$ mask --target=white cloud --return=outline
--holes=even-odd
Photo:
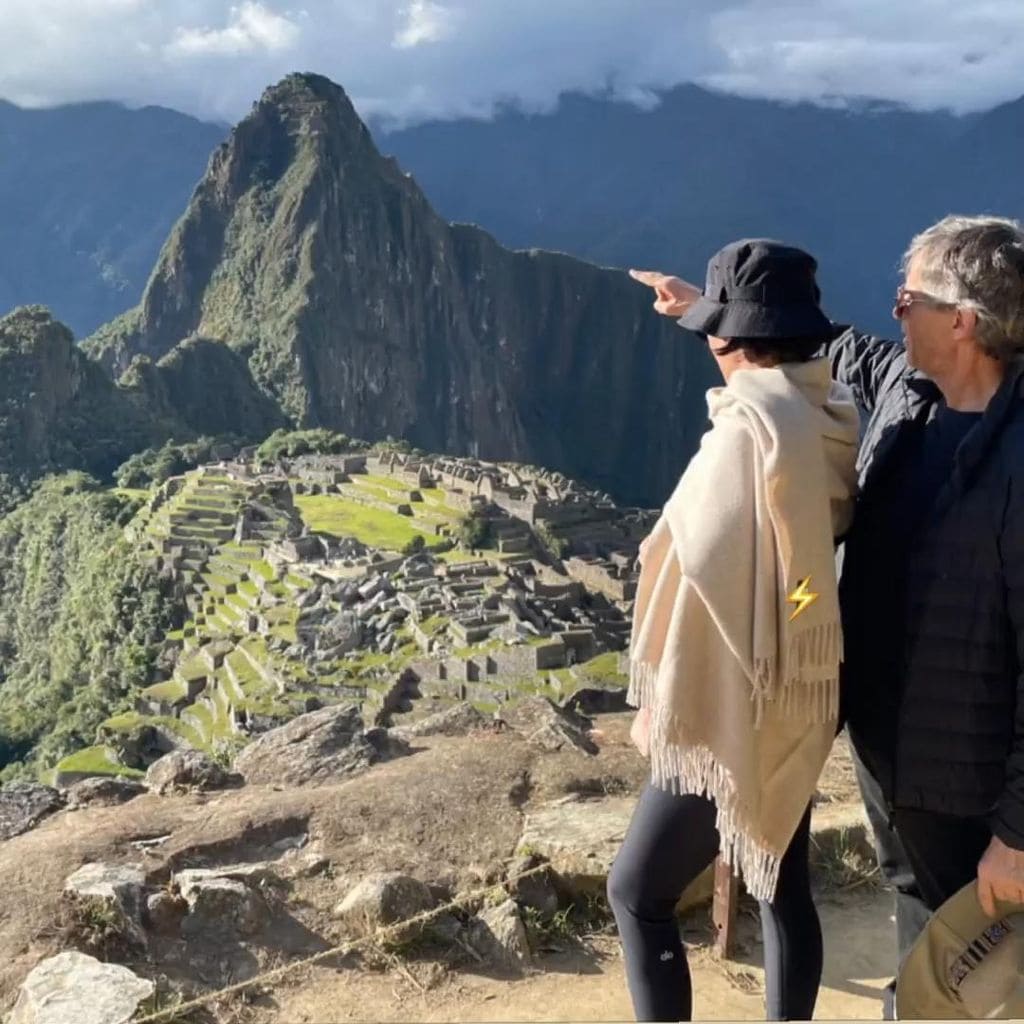
[[[345,86],[362,114],[405,120],[462,115],[489,116],[497,105],[512,103],[529,112],[549,109],[564,91],[603,92],[649,107],[658,90],[689,81],[750,95],[835,102],[859,96],[926,108],[981,109],[1024,94],[1024,3],[1020,0],[901,0],[682,0],[203,0],[0,0],[0,97],[33,105],[101,98],[170,105],[202,116],[236,121],[267,86],[294,70],[322,72]]]
[[[261,3],[247,2],[240,6],[230,8],[227,26],[218,29],[179,27],[172,42],[166,48],[171,55],[211,54],[235,56],[262,50],[271,52],[287,50],[295,44],[300,35],[300,27],[287,17],[275,13]]]
[[[455,17],[451,9],[430,0],[413,0],[405,12],[406,22],[396,34],[391,45],[398,49],[409,49],[425,43],[437,42],[453,33]]]

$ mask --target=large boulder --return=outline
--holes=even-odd
[[[354,886],[336,908],[335,915],[343,920],[351,931],[359,935],[372,935],[379,928],[396,924],[433,909],[436,902],[428,886],[416,879],[394,871],[367,876]],[[391,941],[403,941],[421,933],[424,929],[416,925],[397,929],[391,934]]]
[[[68,808],[73,810],[88,806],[108,806],[121,804],[147,792],[146,786],[134,780],[113,776],[85,779],[72,785],[67,792]]]
[[[588,716],[600,714],[624,712],[629,709],[626,700],[626,687],[581,686],[559,705],[567,711]]]
[[[90,863],[83,866],[66,879],[64,890],[65,894],[85,901],[99,901],[105,905],[119,922],[119,930],[125,940],[140,945],[145,945],[145,936],[142,928],[145,884],[145,874],[141,866]]]
[[[9,839],[31,829],[45,817],[63,807],[64,799],[59,791],[51,787],[31,782],[18,782],[9,784],[0,789],[0,841]]]
[[[260,736],[244,748],[235,759],[234,767],[250,783],[297,785],[332,781],[363,772],[373,764],[409,753],[408,744],[380,729],[365,730],[358,705],[339,705],[320,709],[300,716],[287,723]]]
[[[258,932],[268,920],[269,912],[264,899],[244,883],[233,878],[215,877],[197,881],[181,892],[188,905],[188,913],[181,926],[182,933],[188,936],[207,936],[212,935],[248,937]]]
[[[560,896],[551,870],[543,868],[547,861],[533,852],[516,858],[509,864],[507,890],[519,906],[531,908],[545,918],[551,917],[558,911],[560,904]]]
[[[183,919],[188,910],[187,901],[164,888],[149,895],[146,900],[145,921],[147,928],[159,934],[170,936],[178,934]]]
[[[587,718],[572,711],[560,708],[545,697],[534,695],[501,712],[501,718],[510,728],[524,736],[531,745],[547,752],[555,752],[574,748],[591,755],[597,754],[599,749],[587,733],[592,723]]]
[[[567,797],[536,809],[526,815],[517,850],[524,855],[537,855],[549,861],[557,874],[560,883],[572,897],[590,894],[603,895],[611,866],[621,846],[636,804],[636,797],[612,797],[594,800]],[[677,907],[678,912],[710,899],[713,889],[713,866],[709,868],[684,891]]]
[[[515,902],[510,899],[498,905],[486,908],[470,921],[467,931],[467,939],[470,946],[487,962],[503,968],[519,969],[529,963],[531,956],[526,929]]]
[[[206,791],[228,788],[240,784],[239,776],[228,772],[206,755],[197,750],[174,750],[153,763],[146,773],[145,782],[149,789],[159,794],[177,791],[187,791],[191,790]]]
[[[7,1024],[67,1024],[72,1021],[76,1024],[127,1024],[135,1015],[141,1003],[154,994],[153,982],[138,977],[124,966],[102,962],[79,952],[67,951],[41,962],[26,977],[11,1015]]]
[[[395,727],[390,730],[391,735],[404,739],[410,739],[434,735],[463,736],[472,731],[493,726],[493,719],[479,711],[470,702],[461,702],[449,708],[431,715],[417,722]]]

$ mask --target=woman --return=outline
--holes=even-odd
[[[641,573],[634,610],[629,703],[640,709],[631,734],[653,769],[608,880],[608,894],[618,925],[635,1012],[639,1020],[690,1020],[692,1007],[689,973],[673,910],[683,890],[721,853],[761,903],[765,954],[767,1011],[772,1019],[811,1018],[821,974],[821,931],[810,891],[808,853],[811,797],[836,731],[841,644],[833,540],[846,529],[852,509],[859,419],[847,390],[831,382],[828,361],[813,356],[833,330],[818,305],[814,260],[806,252],[769,240],[734,242],[710,259],[704,295],[675,278],[634,272],[633,276],[659,291],[655,308],[706,336],[726,384],[707,393],[712,425],[642,548]]]

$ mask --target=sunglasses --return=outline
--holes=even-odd
[[[897,290],[892,314],[895,319],[901,320],[915,302],[933,308],[940,309],[944,308],[948,309],[955,308],[956,304],[942,300],[925,292],[905,288],[901,287]]]

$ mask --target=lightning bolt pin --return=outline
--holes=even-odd
[[[798,580],[797,585],[787,598],[787,602],[797,605],[789,618],[790,623],[817,599],[820,595],[809,590],[811,576]]]

